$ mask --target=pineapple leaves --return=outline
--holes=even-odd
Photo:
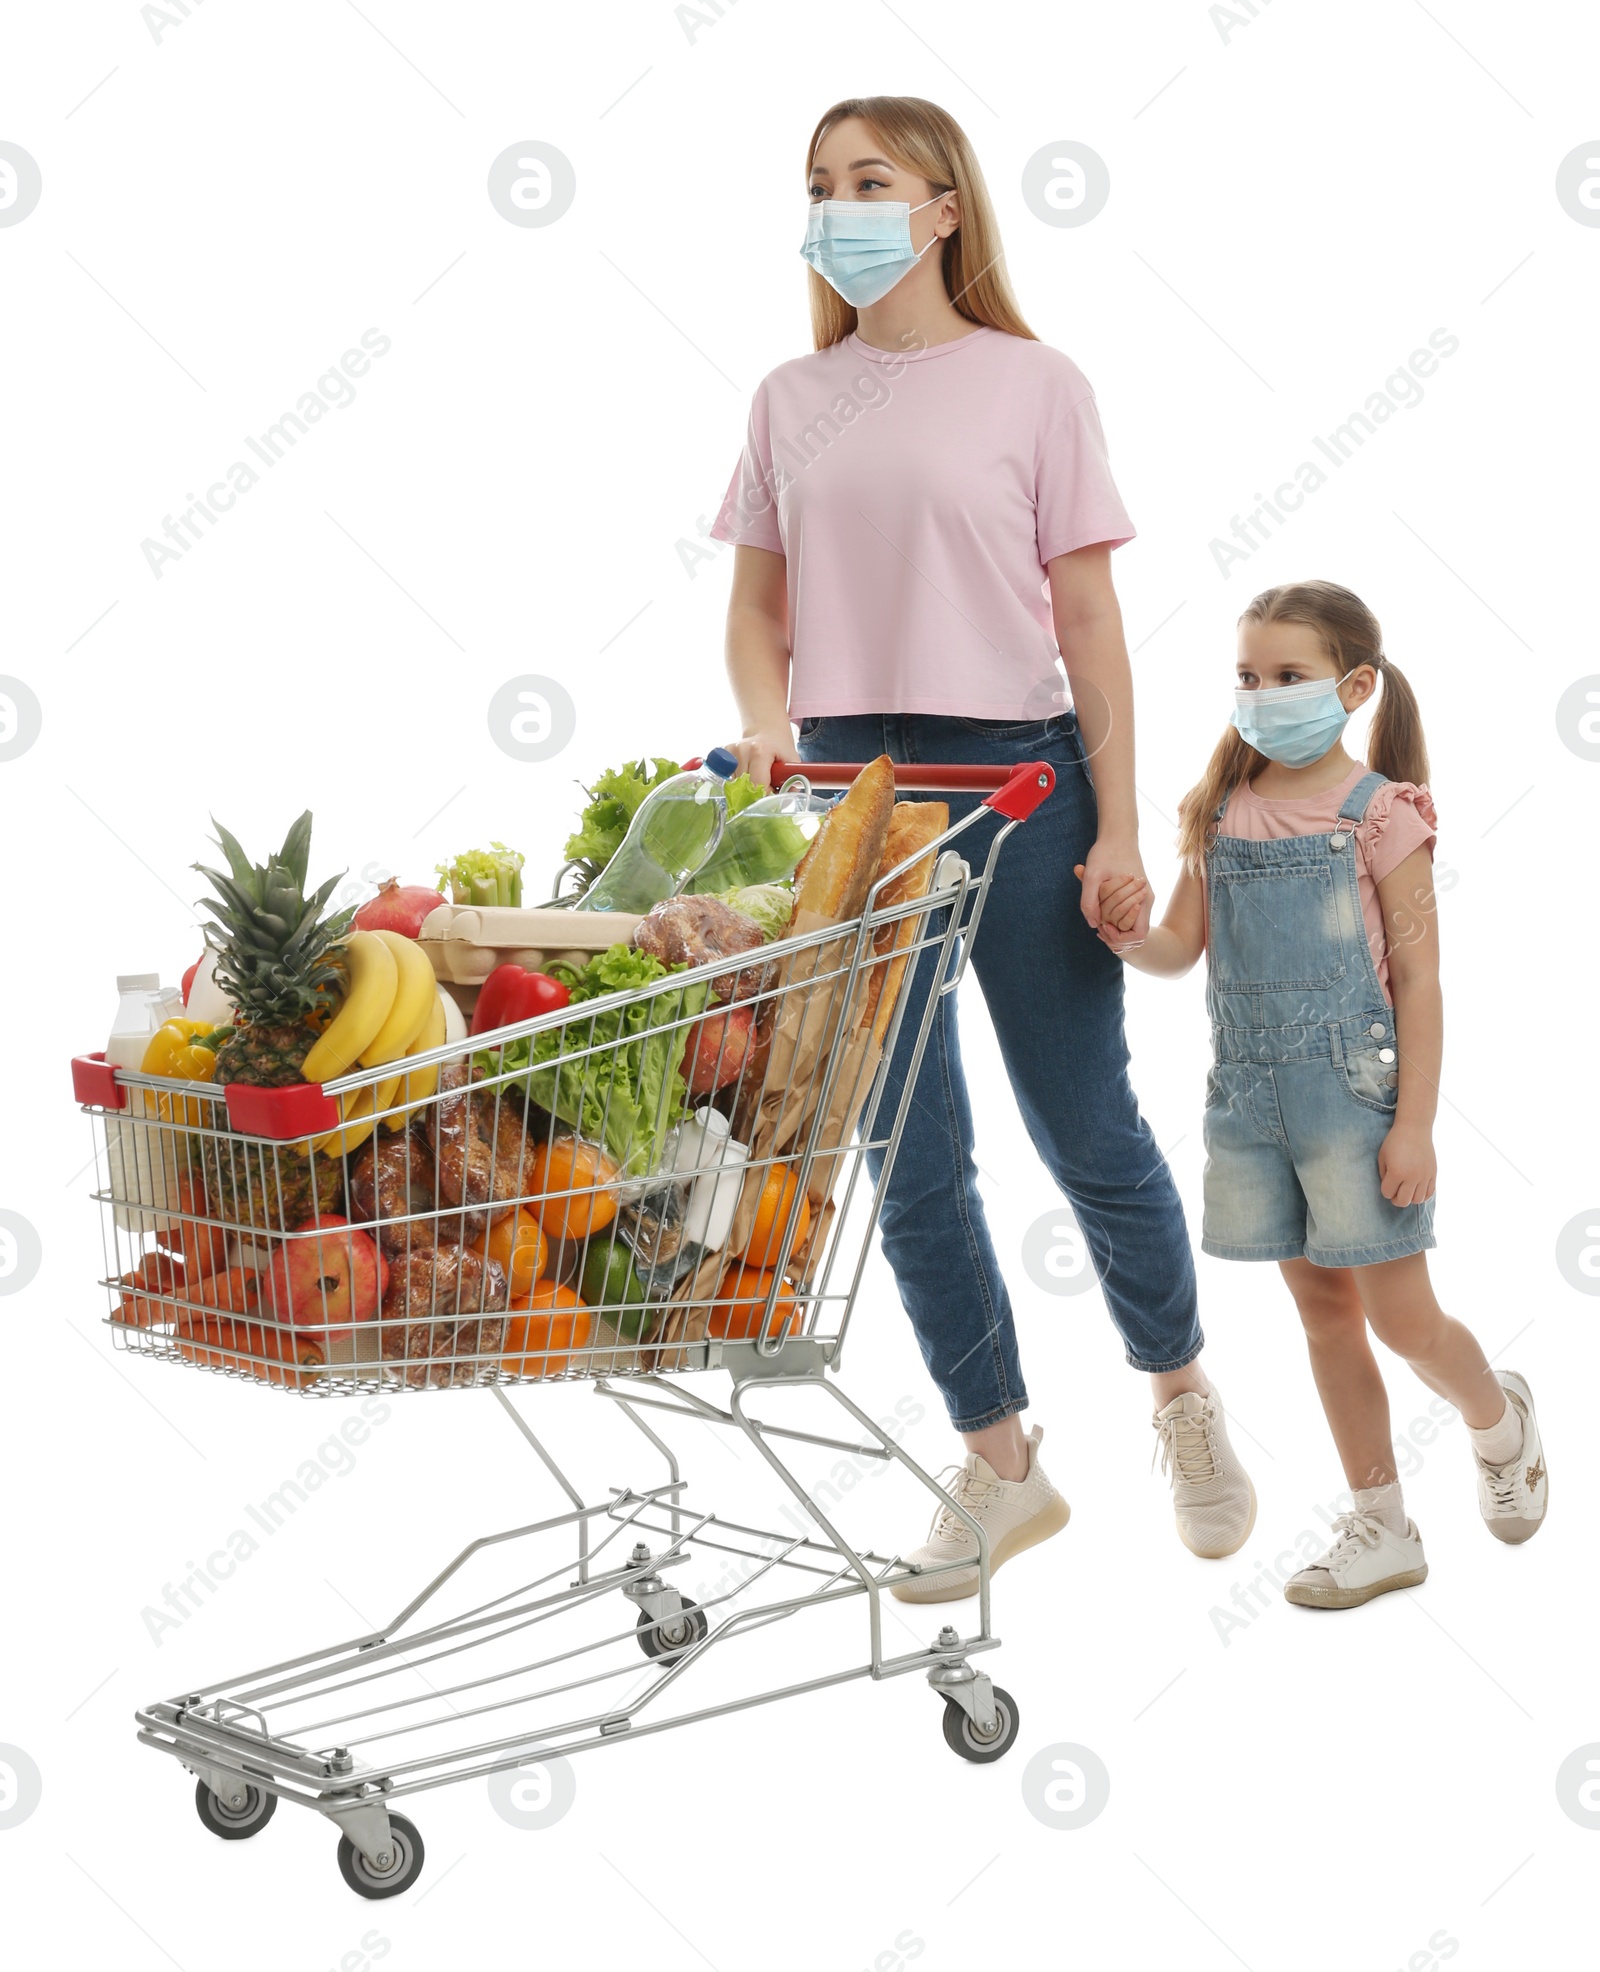
[[[234,879],[246,892],[252,894],[261,872],[254,868],[236,838],[212,817],[218,846],[222,848],[227,859]],[[196,865],[201,872],[216,881],[215,873]]]
[[[297,894],[303,894],[307,877],[312,821],[312,814],[308,808],[294,823],[275,859],[290,873]]]
[[[343,944],[354,915],[354,907],[321,917],[340,877],[330,877],[308,898],[305,892],[312,820],[309,809],[293,824],[281,848],[269,856],[265,866],[253,865],[235,837],[212,818],[217,840],[229,865],[228,874],[197,863],[194,868],[211,882],[215,894],[200,903],[213,921],[204,926],[206,945],[216,956],[216,975],[248,1023],[297,1022],[329,1003],[344,981]]]

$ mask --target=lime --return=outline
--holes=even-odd
[[[592,1241],[585,1255],[580,1278],[581,1297],[620,1337],[636,1341],[644,1331],[648,1295],[634,1272],[632,1250],[621,1240]]]

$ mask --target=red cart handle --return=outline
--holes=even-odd
[[[894,764],[895,789],[911,792],[984,792],[985,805],[1012,821],[1023,821],[1047,798],[1055,783],[1055,771],[1046,761],[1023,762],[1011,768],[982,765]],[[815,787],[847,788],[863,770],[863,763],[794,763],[774,760],[771,771],[771,784],[776,790],[790,774],[803,774]]]
[[[223,1092],[229,1123],[238,1132],[275,1141],[295,1141],[323,1135],[337,1128],[343,1119],[340,1102],[325,1093],[320,1084],[297,1084],[272,1088],[227,1083]],[[116,1082],[116,1071],[102,1051],[72,1057],[72,1079],[75,1098],[84,1107],[121,1110],[128,1106],[127,1090]]]

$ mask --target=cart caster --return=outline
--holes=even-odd
[[[637,1627],[639,1644],[645,1655],[653,1659],[673,1657],[704,1639],[709,1630],[706,1615],[691,1598],[681,1597],[681,1613],[676,1618],[664,1617],[658,1622],[645,1611],[640,1612]]]
[[[952,1699],[945,1699],[943,1726],[946,1742],[958,1755],[972,1763],[989,1763],[999,1759],[1010,1749],[1018,1734],[1020,1721],[1016,1702],[1009,1693],[998,1687],[993,1687],[995,1723],[991,1731],[984,1735],[960,1703]]]
[[[273,1816],[278,1803],[278,1795],[266,1789],[246,1784],[239,1785],[237,1805],[220,1795],[202,1778],[196,1786],[196,1808],[202,1822],[212,1833],[225,1840],[245,1839],[259,1833]]]
[[[347,1835],[341,1835],[338,1847],[338,1862],[341,1873],[350,1888],[367,1899],[382,1899],[397,1895],[410,1887],[421,1873],[425,1852],[420,1832],[406,1817],[391,1813],[389,1817],[391,1861],[387,1869],[379,1870],[364,1856]]]

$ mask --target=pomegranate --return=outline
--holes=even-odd
[[[737,1079],[750,1050],[754,1011],[752,1005],[742,1002],[702,1020],[691,1030],[681,1072],[692,1094],[707,1095]]]
[[[388,930],[410,938],[418,938],[424,918],[448,901],[438,891],[422,885],[403,886],[392,876],[374,897],[358,910],[353,920],[354,928],[367,931]]]

